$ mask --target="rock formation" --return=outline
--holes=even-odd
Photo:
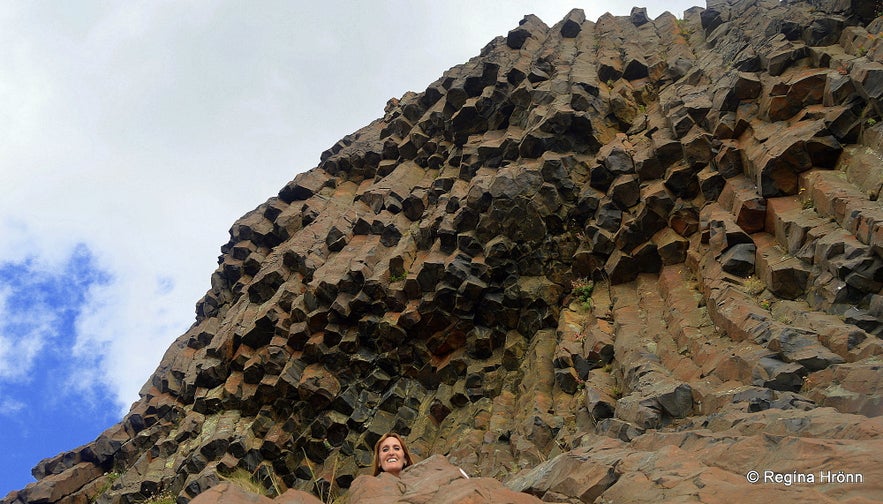
[[[479,477],[471,478],[440,455],[436,455],[422,461],[402,472],[399,478],[382,473],[377,477],[365,475],[357,477],[343,501],[347,503],[370,504],[414,504],[431,502],[437,504],[479,503],[496,504],[539,504],[543,502],[536,497],[506,488],[496,479]]]
[[[323,497],[342,495],[370,467],[373,443],[388,430],[403,433],[418,460],[441,454],[471,475],[493,478],[545,502],[868,502],[883,496],[883,348],[883,124],[883,19],[879,2],[860,0],[709,0],[707,7],[649,20],[644,9],[590,21],[577,9],[551,27],[533,15],[421,91],[388,102],[384,117],[345,137],[321,155],[321,162],[234,223],[192,327],[172,345],[129,414],[91,443],[41,462],[33,472],[38,481],[4,498],[3,503],[134,503],[169,494],[183,504],[221,483],[236,469],[245,470],[268,489],[308,491]]]

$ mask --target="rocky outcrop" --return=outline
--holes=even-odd
[[[322,504],[321,500],[310,494],[297,490],[289,490],[273,499],[268,498],[248,489],[229,482],[222,482],[202,493],[192,500],[192,504]]]
[[[577,9],[551,27],[533,15],[424,89],[389,102],[383,117],[332,145],[316,168],[297,176],[274,196],[234,223],[193,326],[172,345],[129,414],[92,443],[43,461],[33,471],[39,481],[7,496],[3,503],[131,503],[171,493],[183,504],[218,486],[233,470],[245,470],[267,489],[297,489],[325,496],[351,491],[367,500],[396,486],[365,477],[375,440],[390,430],[403,434],[418,459],[440,454],[475,477],[468,486],[493,478],[547,502],[770,500],[790,502],[870,500],[882,492],[879,472],[883,317],[883,181],[879,34],[883,23],[865,1],[714,0],[677,18],[667,13],[651,21],[641,9],[591,22]],[[485,497],[489,487],[467,486]]]
[[[400,478],[383,473],[376,477],[365,475],[357,477],[343,501],[347,503],[370,504],[407,504],[424,503],[451,504],[468,502],[478,504],[540,504],[541,500],[533,496],[508,489],[495,479],[478,477],[471,478],[440,455],[435,455],[403,471]]]
[[[808,438],[791,435],[740,435],[737,429],[719,432],[698,429],[688,432],[648,433],[631,443],[618,439],[599,437],[579,448],[560,455],[510,482],[513,488],[543,496],[545,502],[596,502],[600,501],[636,502],[765,502],[772,498],[777,501],[830,503],[841,502],[870,502],[864,499],[880,489],[870,481],[878,476],[874,463],[880,461],[879,444],[845,448],[838,440]],[[757,484],[748,483],[755,470],[759,471]],[[792,423],[793,417],[782,420]]]

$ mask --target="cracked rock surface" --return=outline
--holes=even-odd
[[[279,501],[310,502],[308,493],[370,503],[398,486],[369,476],[373,443],[390,430],[402,434],[421,467],[460,467],[475,479],[436,477],[419,499],[402,490],[393,502],[421,502],[440,491],[451,502],[871,502],[883,495],[883,207],[883,18],[874,19],[873,1],[708,0],[706,7],[649,20],[644,9],[590,21],[577,9],[552,26],[532,15],[426,87],[388,102],[384,116],[342,139],[321,155],[321,162],[234,223],[192,327],[171,346],[125,419],[88,444],[42,461],[32,470],[38,481],[3,498],[3,504],[139,502],[169,494],[184,504],[210,490],[216,502],[255,502],[266,497],[243,495],[224,481],[242,470]],[[783,477],[804,479],[785,486]]]

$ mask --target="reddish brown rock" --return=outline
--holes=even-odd
[[[757,186],[745,177],[734,177],[728,179],[718,199],[720,205],[731,212],[735,217],[736,224],[749,234],[764,229],[766,214],[766,199],[757,194]]]
[[[223,482],[198,495],[190,502],[197,504],[269,504],[273,503],[280,504],[321,504],[322,501],[310,494],[295,490],[289,490],[274,499],[248,491],[232,483]]]
[[[65,497],[73,494],[104,473],[102,469],[89,462],[82,462],[60,473],[50,475],[34,483],[29,484],[25,489],[21,491],[19,497],[23,502],[42,503],[60,502]]]
[[[435,456],[418,463],[402,472],[400,478],[383,473],[377,477],[369,476],[361,476],[356,479],[346,497],[344,502],[356,504],[382,504],[436,502],[440,504],[471,503],[529,504],[543,502],[528,494],[512,491],[493,479],[485,478],[469,478],[445,458],[440,456]]]
[[[786,257],[785,253],[778,246],[770,235],[760,234],[755,237],[754,242],[757,248],[757,258],[755,266],[759,276],[773,293],[786,299],[794,299],[804,294],[808,286],[810,267],[800,260],[794,257]]]
[[[842,486],[819,484],[821,478],[841,471],[850,474],[854,485],[861,474],[862,490],[855,494],[856,502],[861,502],[866,490],[876,491],[880,485],[867,479],[871,471],[865,468],[864,456],[876,457],[873,446],[852,445],[848,448],[839,446],[836,442],[823,442],[795,437],[754,435],[728,440],[726,434],[703,433],[674,435],[651,433],[637,438],[633,444],[643,451],[632,452],[622,440],[602,439],[569,454],[560,455],[516,480],[512,486],[539,495],[580,495],[583,502],[597,499],[599,495],[631,502],[646,502],[673,498],[690,502],[716,499],[764,502],[773,494],[784,502],[836,502],[843,498]],[[827,457],[832,449],[846,456],[843,469],[831,467]],[[684,456],[686,451],[700,451],[701,455],[692,457]],[[751,481],[756,477],[749,471],[757,471],[758,482]],[[785,486],[785,473],[791,483]]]
[[[823,121],[802,121],[781,131],[773,138],[769,139],[751,160],[760,196],[771,197],[797,194],[799,186],[798,175],[814,167],[834,167],[843,147],[833,137],[825,136],[826,130]]]
[[[679,264],[685,261],[688,245],[688,241],[675,232],[670,228],[666,228],[653,236],[653,242],[655,243],[663,265]]]
[[[324,187],[332,182],[332,177],[326,172],[322,170],[312,170],[299,175],[282,189],[279,194],[280,199],[289,203],[302,200],[307,200],[317,193]]]
[[[853,412],[872,417],[878,417],[883,415],[883,400],[881,394],[883,362],[873,358],[860,362],[840,365],[808,375],[804,390],[809,398],[824,406],[830,406],[845,412]]]

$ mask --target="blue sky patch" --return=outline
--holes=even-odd
[[[76,246],[65,262],[52,271],[33,257],[16,262],[0,263],[0,343],[7,349],[0,352],[0,444],[0,471],[4,488],[22,488],[33,481],[29,470],[40,460],[87,443],[118,420],[118,408],[112,399],[112,391],[95,384],[84,390],[71,384],[72,377],[82,374],[85,365],[96,371],[95,363],[102,356],[96,356],[88,362],[72,357],[76,339],[76,321],[89,301],[89,292],[92,287],[108,284],[112,278],[97,265],[94,257],[85,245]]]

